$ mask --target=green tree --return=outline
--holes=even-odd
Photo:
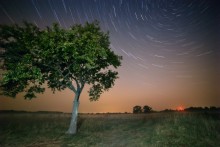
[[[133,113],[142,113],[142,111],[141,106],[137,106],[139,105],[133,107]]]
[[[80,25],[74,25],[68,29],[63,29],[57,24],[53,24],[52,26],[45,29],[41,29],[30,23],[25,23],[21,26],[17,25],[10,25],[12,26],[4,25],[0,26],[0,48],[2,49],[1,56],[1,61],[3,64],[2,69],[4,69],[4,73],[1,80],[1,94],[12,97],[16,97],[17,93],[24,92],[25,99],[31,99],[35,97],[37,93],[43,93],[45,90],[44,85],[46,84],[53,92],[57,91],[61,91],[67,88],[74,92],[75,96],[73,103],[73,107],[70,125],[67,134],[75,134],[77,130],[77,122],[79,102],[80,95],[86,83],[91,86],[89,92],[90,100],[94,101],[98,100],[101,94],[113,86],[115,79],[117,79],[118,72],[112,70],[120,66],[122,57],[115,54],[110,48],[109,33],[102,32],[100,28],[99,23],[96,21],[92,23],[86,23],[84,26]]]
[[[146,105],[143,107],[143,113],[148,113],[152,111],[152,108]]]

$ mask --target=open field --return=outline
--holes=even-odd
[[[79,117],[79,127],[78,134],[74,136],[70,136],[65,134],[69,124],[70,118],[70,114],[54,113],[7,113],[0,113],[0,146],[3,147],[53,147],[65,146],[82,147],[150,147],[179,146],[183,147],[187,146],[200,147],[215,147],[220,146],[220,117],[219,113],[203,113],[175,112],[169,113],[133,114],[98,114],[94,115],[82,114]]]

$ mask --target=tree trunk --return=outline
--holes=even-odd
[[[67,132],[67,134],[72,134],[70,135],[76,134],[77,130],[77,122],[78,114],[79,100],[79,94],[75,94],[75,98],[73,102],[73,107],[72,111],[71,120],[69,128]]]

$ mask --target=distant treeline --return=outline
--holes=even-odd
[[[220,107],[210,106],[212,107],[193,107],[185,108],[184,111],[193,112],[220,112]],[[160,112],[175,112],[179,110],[166,109]]]
[[[158,112],[156,113],[161,112],[178,112],[178,110],[169,109],[165,109],[161,111],[156,111],[151,109],[153,108],[150,107],[145,105],[143,108],[143,109],[139,106],[137,106],[133,107],[133,113],[151,113],[149,112],[153,113]],[[220,114],[220,107],[210,106],[212,107],[193,107],[185,108],[184,111],[191,112],[219,112]],[[59,114],[66,114],[68,113],[56,111],[31,111],[15,110],[0,110],[0,113],[37,113],[46,114],[50,113]],[[129,112],[108,112],[106,113],[79,113],[82,114],[132,114]]]
[[[220,107],[216,107],[213,106],[209,107],[190,107],[183,110],[187,111],[216,111],[220,112]]]

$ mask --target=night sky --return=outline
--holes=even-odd
[[[219,64],[220,46],[220,16],[220,6],[217,1],[213,0],[0,0],[0,23],[5,24],[20,23],[24,20],[34,23],[39,27],[44,28],[57,21],[64,28],[68,29],[72,25],[78,23],[82,24],[98,20],[103,31],[110,32],[111,49],[117,54],[123,56],[122,66],[118,70],[120,78],[116,80],[115,86],[103,94],[98,102],[89,102],[88,92],[88,87],[85,87],[80,99],[80,112],[131,112],[134,105],[149,105],[155,110],[162,110],[168,108],[174,109],[180,105],[184,107],[197,106],[220,106],[220,68]],[[0,109],[28,110],[35,111],[45,110],[70,112],[72,108],[72,102],[75,94],[69,90],[53,94],[49,89],[42,95],[38,95],[38,99],[28,100],[24,100],[21,93],[16,99],[12,99],[1,96],[0,103]]]

